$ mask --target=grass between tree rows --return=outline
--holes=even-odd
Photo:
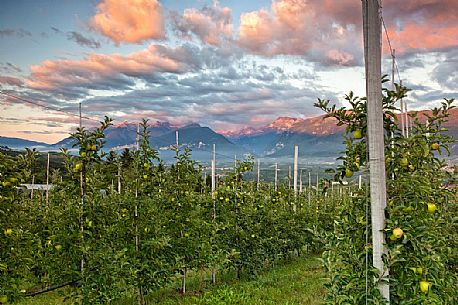
[[[147,296],[147,304],[170,305],[188,305],[192,304],[201,305],[238,304],[236,305],[255,304],[290,305],[312,305],[319,304],[323,301],[325,293],[323,285],[324,281],[324,274],[321,265],[316,256],[296,258],[292,261],[284,263],[262,273],[255,279],[248,279],[236,280],[233,274],[225,274],[220,276],[218,284],[214,286],[209,283],[207,274],[193,273],[189,278],[186,296],[177,292],[180,285],[179,279],[168,287]],[[25,299],[18,305],[60,305],[65,304],[58,292],[51,292],[42,295]],[[116,303],[116,305],[131,305],[138,304],[134,297]]]

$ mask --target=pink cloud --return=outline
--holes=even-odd
[[[394,47],[395,45],[396,53],[403,53],[411,51],[423,51],[445,49],[458,46],[458,23],[452,26],[445,27],[435,26],[431,23],[428,25],[416,23],[409,23],[399,30],[393,27],[388,28],[388,32]]]
[[[271,56],[283,54],[290,55],[309,56],[318,60],[336,64],[348,64],[355,60],[355,39],[360,33],[358,29],[354,24],[358,19],[347,22],[344,17],[342,20],[323,12],[325,8],[334,9],[335,5],[330,4],[329,0],[323,1],[289,0],[273,0],[270,12],[265,9],[242,14],[240,18],[239,43],[241,47],[257,54]],[[339,7],[345,5],[339,3]]]
[[[116,54],[109,55],[92,53],[85,58],[80,60],[45,60],[39,65],[31,66],[31,76],[26,82],[27,86],[34,89],[50,90],[67,86],[74,87],[89,85],[104,81],[121,76],[136,76],[147,75],[157,72],[165,72],[180,73],[186,68],[186,64],[180,61],[178,57],[183,57],[183,51],[178,48],[174,49],[169,49],[165,47],[156,45],[150,45],[147,49],[132,53],[127,56]]]
[[[458,13],[458,2],[454,0],[405,0],[401,6],[394,0],[387,0],[385,14],[385,21],[387,22],[388,32],[397,53],[401,53],[417,51],[425,51],[447,49],[458,46],[458,20],[456,17]]]
[[[129,43],[139,43],[151,39],[161,39],[165,37],[163,10],[161,5],[158,0],[134,0],[130,1],[108,0],[103,0],[97,7],[97,13],[90,21],[90,25],[92,29],[99,32],[103,35],[109,38],[117,44],[122,42]]]
[[[241,14],[240,21],[238,44],[247,51],[264,56],[274,56],[279,54],[306,56],[313,60],[340,65],[351,65],[361,61],[362,53],[362,11],[360,1],[344,0],[339,1],[331,0],[273,0],[270,10],[263,9]],[[398,0],[385,0],[383,4],[383,15],[394,47],[401,53],[413,51],[425,51],[451,48],[458,45],[458,2],[454,0],[406,0],[400,6]]]
[[[211,6],[205,6],[201,11],[193,8],[185,10],[182,16],[174,15],[173,18],[175,28],[180,35],[184,37],[190,38],[191,34],[193,34],[206,44],[217,46],[221,44],[222,40],[232,38],[233,25],[232,24],[231,9],[227,7],[221,7],[217,1]]]

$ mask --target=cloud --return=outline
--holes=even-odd
[[[214,2],[212,6],[205,6],[203,9],[199,10],[193,8],[185,10],[181,16],[176,13],[172,14],[172,19],[175,29],[179,36],[191,39],[192,33],[203,42],[210,45],[219,46],[223,40],[231,39],[232,35],[233,27],[231,13],[231,9],[227,7],[221,7],[218,2]]]
[[[107,37],[117,44],[124,43],[140,43],[146,40],[155,39],[165,39],[164,19],[162,7],[158,0],[136,0],[130,1],[104,0],[97,5],[97,12],[95,16],[90,19],[90,28],[98,32]]]
[[[203,70],[198,73],[187,73],[180,75],[169,74],[163,75],[160,82],[146,83],[143,89],[130,91],[118,96],[102,97],[93,97],[88,99],[83,103],[94,113],[102,113],[110,115],[116,120],[138,120],[142,117],[146,117],[156,121],[168,121],[177,124],[186,124],[192,122],[198,122],[220,130],[232,130],[250,125],[259,127],[269,123],[281,115],[296,116],[303,116],[318,115],[320,111],[312,107],[318,96],[324,95],[335,99],[335,95],[319,85],[311,85],[313,74],[308,78],[304,78],[304,73],[299,73],[292,75],[273,65],[258,65],[255,69],[251,69],[251,62],[240,62],[231,66],[224,66],[211,70]],[[301,79],[301,87],[295,86],[290,81],[295,78]]]
[[[23,37],[28,36],[32,36],[31,32],[27,31],[21,28],[19,29],[4,28],[6,29],[0,29],[0,37],[14,36],[22,38]]]
[[[287,55],[296,55],[324,65],[330,65],[349,66],[362,64],[362,23],[361,2],[352,0],[342,0],[337,2],[333,0],[272,0],[271,8],[244,13],[240,17],[240,26],[238,32],[238,44],[248,52],[264,56]],[[454,0],[406,0],[400,5],[398,0],[385,0],[383,4],[383,15],[393,47],[398,55],[437,51],[445,51],[458,47],[458,2]],[[389,52],[384,36],[385,55]]]
[[[67,39],[70,40],[74,41],[81,46],[85,47],[96,48],[100,48],[101,44],[97,41],[93,39],[85,37],[80,33],[73,31],[67,33]]]
[[[83,98],[90,95],[89,90],[134,90],[136,82],[141,81],[152,82],[161,81],[161,74],[183,74],[189,72],[198,72],[203,69],[216,69],[223,66],[230,66],[239,54],[230,54],[227,50],[208,47],[201,48],[187,44],[173,48],[160,45],[152,44],[147,48],[127,55],[113,54],[103,54],[91,53],[84,58],[76,60],[72,59],[45,60],[39,64],[30,67],[31,73],[26,82],[27,88],[51,92],[60,98],[68,99],[73,98]]]
[[[59,29],[55,27],[51,27],[51,29],[54,33],[58,34],[62,34],[63,32]]]
[[[432,79],[438,82],[442,86],[447,89],[455,91],[455,97],[458,98],[458,82],[458,50],[453,50],[455,51],[450,52],[444,56],[445,58],[433,69],[432,74]]]
[[[361,17],[349,18],[343,11],[332,12],[336,5],[330,5],[330,0],[321,1],[291,0],[273,0],[270,11],[263,9],[256,11],[241,14],[238,43],[241,47],[253,53],[265,56],[286,55],[293,55],[305,57],[309,60],[320,62],[326,65],[352,65],[361,64],[361,33],[356,24]],[[344,6],[340,1],[338,6]],[[325,12],[328,7],[330,12]]]
[[[9,62],[4,62],[6,63],[1,62],[0,65],[0,71],[6,73],[17,73],[22,72],[21,68]]]
[[[25,83],[20,79],[15,77],[5,76],[0,76],[0,85],[3,84],[9,85],[12,86],[17,86],[19,87],[23,85]]]
[[[151,45],[146,49],[125,56],[118,54],[113,54],[109,55],[92,53],[80,60],[71,60],[67,59],[55,60],[45,60],[39,65],[31,66],[31,77],[25,82],[31,89],[45,90],[53,90],[61,88],[108,89],[125,89],[134,84],[128,77],[137,77],[148,76],[158,72],[181,73],[191,68],[196,63],[192,63],[193,57],[191,49],[183,47],[178,47],[173,49],[158,45]],[[186,60],[191,60],[191,62],[186,62]]]

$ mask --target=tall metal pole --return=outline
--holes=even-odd
[[[363,24],[366,78],[367,114],[369,156],[370,178],[371,220],[372,224],[373,266],[378,269],[382,278],[388,277],[389,271],[384,265],[382,257],[386,252],[384,231],[385,225],[386,189],[386,178],[384,156],[384,135],[381,78],[381,25],[380,8],[378,0],[363,0]],[[384,281],[378,280],[377,285],[383,297],[389,302],[389,285]]]

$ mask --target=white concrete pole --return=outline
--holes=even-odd
[[[388,269],[384,266],[382,256],[387,253],[384,234],[385,224],[386,190],[386,178],[384,156],[384,135],[381,78],[381,23],[380,8],[378,0],[363,0],[363,24],[366,79],[368,140],[369,154],[371,210],[373,254],[373,266],[379,270],[381,276],[384,278],[388,277],[389,273]],[[389,302],[389,286],[387,282],[378,280],[377,284],[382,296]]]

